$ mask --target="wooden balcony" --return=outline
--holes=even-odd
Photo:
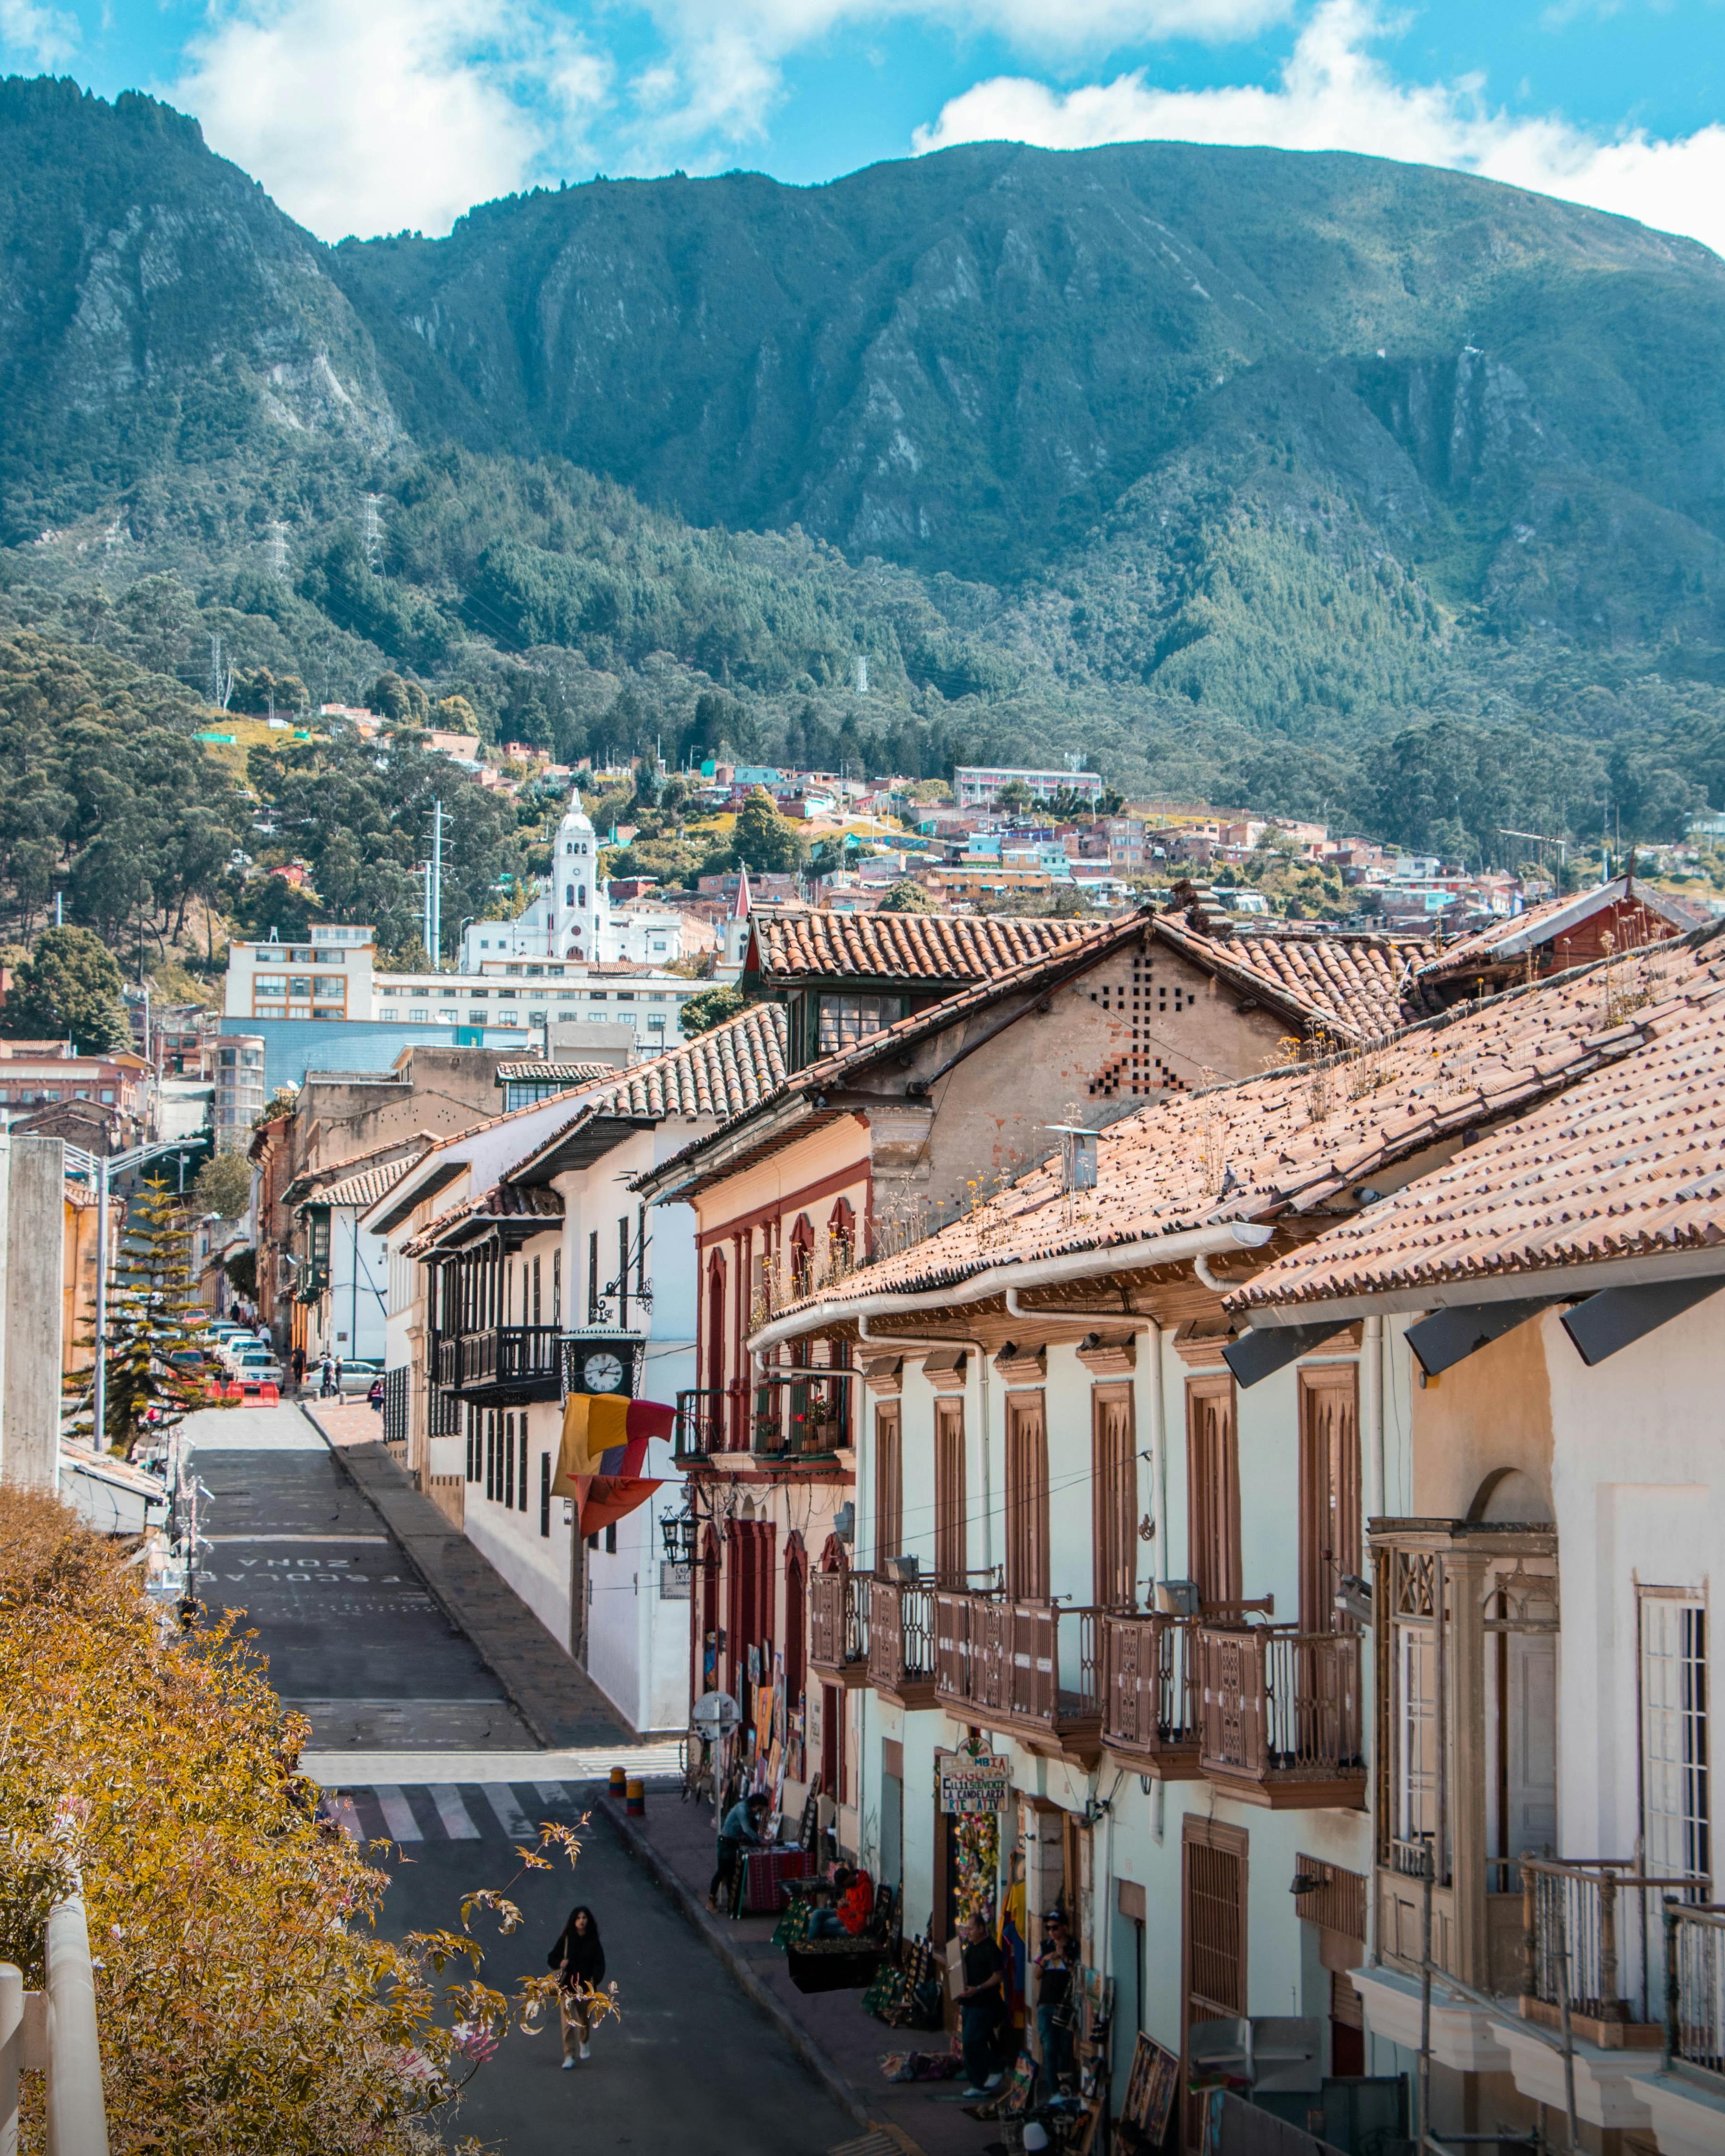
[[[1307,1633],[1269,1625],[1200,1625],[1198,1633],[1201,1771],[1232,1795],[1273,1808],[1362,1808],[1364,1802],[1366,1774],[1362,1733],[1360,1639],[1352,1633]]]
[[[848,1686],[859,1686],[868,1681],[871,1576],[845,1572],[821,1572],[809,1578],[809,1665],[827,1682]]]
[[[475,1402],[511,1405],[559,1399],[562,1389],[559,1360],[562,1329],[554,1326],[498,1326],[459,1335],[440,1337],[437,1342],[436,1383],[445,1390]]]
[[[1195,1620],[1162,1614],[1107,1613],[1101,1618],[1102,1745],[1136,1771],[1169,1779],[1196,1779],[1201,1774]]]
[[[936,1704],[933,1590],[924,1584],[876,1578],[872,1581],[868,1630],[868,1681],[871,1688],[908,1708],[930,1707]]]
[[[1707,1906],[1712,1882],[1705,1876],[1650,1876],[1633,1860],[1556,1860],[1522,1856],[1518,1864],[1522,1883],[1526,1964],[1520,2007],[1523,2018],[1554,2030],[1560,2026],[1566,1988],[1575,2035],[1603,2048],[1656,2051],[1666,2038],[1666,1907]]]
[[[959,1719],[1018,1736],[1035,1748],[1091,1765],[1100,1753],[1101,1719],[1097,1665],[1097,1611],[1038,1602],[1014,1602],[994,1595],[938,1589],[934,1592],[936,1702]]]

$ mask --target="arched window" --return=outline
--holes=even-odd
[[[855,1245],[855,1214],[849,1201],[841,1195],[836,1199],[830,1213],[828,1225],[830,1266],[835,1274],[842,1275],[854,1268],[857,1257]]]
[[[583,884],[579,886],[579,896],[578,902],[580,906],[584,909],[588,902],[587,886]]]
[[[790,1236],[790,1284],[793,1298],[798,1298],[809,1295],[813,1291],[815,1239],[813,1225],[807,1213],[798,1215]]]
[[[574,903],[574,886],[566,884],[565,905],[572,907]]]

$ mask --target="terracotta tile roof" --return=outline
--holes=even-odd
[[[859,1269],[846,1294],[938,1291],[1001,1265],[1074,1251],[1108,1250],[1227,1220],[1311,1217],[1332,1200],[1351,1205],[1353,1190],[1393,1162],[1538,1104],[1640,1052],[1648,1042],[1715,1003],[1725,1013],[1725,930],[1701,932],[1630,962],[1584,968],[1425,1022],[1371,1051],[1289,1068],[1195,1095],[1167,1096],[1112,1125],[1100,1136],[1097,1188],[1064,1195],[1055,1155],[994,1199],[912,1247]]]
[[[762,906],[752,914],[753,944],[762,975],[777,983],[828,977],[960,983],[986,979],[1079,940],[1095,925],[1079,919],[1041,919],[961,915],[811,912]]]
[[[562,1219],[564,1208],[560,1194],[547,1187],[521,1188],[503,1181],[470,1200],[436,1217],[417,1238],[402,1247],[403,1255],[417,1258],[449,1240],[457,1228],[474,1229],[494,1220],[542,1219],[548,1222]]]
[[[1628,899],[1639,903],[1645,916],[1645,932],[1629,938],[1635,946],[1693,927],[1702,916],[1666,895],[1625,876],[1584,892],[1553,899],[1497,921],[1430,956],[1421,968],[1422,978],[1436,981],[1512,960],[1588,919],[1602,907]]]
[[[1349,1045],[1383,1035],[1435,1014],[1439,1005],[1419,987],[1418,972],[1434,954],[1430,942],[1378,935],[1312,932],[1235,932],[1224,937],[1203,935],[1187,927],[1180,916],[1161,915],[1156,918],[1157,935],[1199,963],[1225,970],[1243,987],[1256,979],[1312,1011],[1317,1022]]]
[[[418,1156],[405,1156],[386,1164],[363,1168],[316,1191],[310,1203],[336,1207],[357,1206],[363,1210],[387,1194],[415,1163]]]
[[[1557,1098],[1543,1102],[1455,1159],[1268,1267],[1230,1301],[1239,1308],[1315,1301],[1725,1245],[1725,958],[1658,1004],[1632,1014],[1612,1058]]]
[[[495,1070],[495,1081],[501,1086],[513,1083],[535,1083],[566,1088],[602,1082],[611,1075],[615,1066],[603,1063],[556,1063],[541,1060],[500,1064]]]

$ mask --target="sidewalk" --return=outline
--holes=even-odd
[[[378,1513],[451,1621],[465,1633],[538,1743],[553,1748],[633,1746],[635,1735],[583,1671],[562,1650],[533,1613],[432,1502],[415,1490],[381,1442],[357,1435],[353,1418],[362,1413],[374,1430],[376,1419],[366,1406],[305,1400],[300,1411],[329,1445],[333,1457]]]
[[[776,1918],[765,1917],[732,1921],[709,1915],[705,1898],[716,1856],[711,1805],[680,1803],[674,1789],[649,1785],[645,1820],[631,1818],[606,1794],[598,1794],[596,1804],[616,1825],[632,1854],[653,1871],[705,1943],[814,2071],[860,2123],[886,2130],[906,2156],[984,2156],[1004,2147],[1000,2124],[971,2120],[957,2099],[965,2082],[896,2084],[883,2078],[879,2062],[886,2053],[947,2049],[949,2038],[942,2033],[891,2029],[862,2011],[860,1990],[803,1995],[789,1981],[785,1955],[770,1943]]]

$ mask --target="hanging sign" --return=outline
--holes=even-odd
[[[943,1815],[999,1814],[1007,1809],[1010,1798],[1010,1765],[1004,1755],[985,1754],[978,1756],[937,1751],[937,1810]]]

